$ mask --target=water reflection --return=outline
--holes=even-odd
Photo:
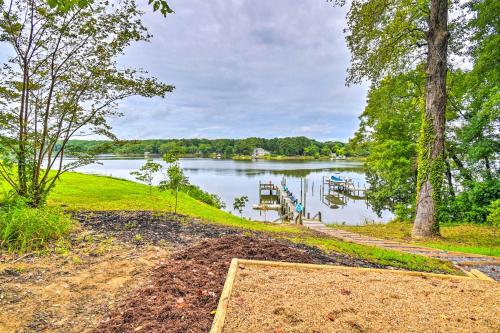
[[[260,211],[252,209],[252,205],[259,203],[259,182],[272,182],[278,185],[284,177],[290,190],[304,201],[306,210],[312,215],[321,212],[324,223],[342,223],[353,225],[369,222],[387,222],[394,216],[389,211],[383,211],[380,217],[368,206],[364,198],[325,192],[322,182],[324,178],[336,173],[352,179],[359,187],[367,186],[362,162],[344,160],[336,161],[243,161],[204,159],[181,159],[180,163],[191,183],[196,184],[208,192],[218,194],[226,204],[229,211],[232,207],[234,198],[244,195],[248,197],[249,201],[243,212],[244,216],[252,219],[272,221],[279,217],[277,211]],[[138,169],[145,162],[143,158],[126,158],[104,157],[99,159],[100,164],[94,164],[79,168],[78,172],[100,174],[133,180],[128,172]],[[155,161],[161,163],[161,159],[155,157]],[[161,177],[157,175],[156,182],[160,181]]]

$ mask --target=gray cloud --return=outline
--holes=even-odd
[[[171,4],[176,13],[165,18],[147,8],[144,20],[154,37],[150,43],[142,43],[132,46],[120,60],[123,65],[143,68],[163,81],[176,85],[176,90],[165,99],[152,99],[132,98],[121,103],[120,107],[125,116],[112,121],[114,129],[120,138],[237,137],[259,136],[268,137],[303,135],[319,139],[346,139],[354,133],[358,123],[357,118],[365,104],[366,86],[345,87],[344,83],[349,57],[342,30],[345,26],[345,8],[337,8],[322,0],[256,0],[171,0]]]

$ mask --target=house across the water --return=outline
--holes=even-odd
[[[264,157],[262,156],[270,155],[270,152],[262,148],[255,148],[253,151],[252,157],[255,158]]]

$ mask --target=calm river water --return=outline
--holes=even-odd
[[[320,195],[328,191],[321,186],[323,178],[333,175],[352,178],[356,186],[367,186],[362,162],[344,160],[326,161],[241,161],[192,158],[194,159],[181,159],[180,163],[190,182],[199,186],[207,192],[218,194],[226,204],[226,210],[231,211],[234,198],[245,195],[250,199],[242,214],[250,219],[271,221],[279,217],[276,211],[263,212],[252,209],[252,205],[259,203],[259,182],[267,182],[271,181],[277,185],[285,177],[288,186],[293,193],[300,197],[301,188],[306,197],[306,211],[313,215],[321,211],[324,223],[344,223],[348,225],[355,225],[376,222],[386,222],[393,218],[392,214],[386,210],[380,217],[369,207],[364,199],[341,196],[336,198]],[[103,157],[98,164],[92,164],[76,169],[80,172],[105,175],[134,180],[129,171],[137,170],[146,161],[141,158],[129,158]],[[164,164],[160,159],[154,158],[155,161]],[[158,175],[157,182],[162,178]]]

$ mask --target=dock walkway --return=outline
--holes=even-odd
[[[290,221],[295,221],[296,215],[297,214],[295,210],[296,206],[292,201],[292,200],[288,195],[284,188],[284,184],[280,184],[278,194],[279,192],[279,201],[281,204],[283,217],[284,217]]]
[[[364,245],[375,246],[390,250],[394,250],[411,254],[416,254],[452,262],[455,266],[468,274],[479,275],[483,274],[497,281],[500,281],[500,259],[495,257],[435,249],[417,245],[382,239],[367,236],[335,228],[331,228],[318,221],[303,220],[303,225],[311,229],[342,240]]]

